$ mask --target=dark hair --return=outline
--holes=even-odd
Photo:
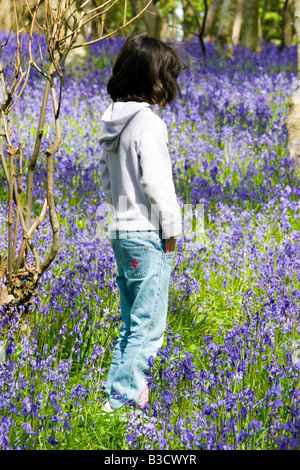
[[[119,52],[114,66],[112,75],[107,85],[107,90],[113,101],[139,101],[137,102],[145,101],[151,104],[157,103],[162,106],[172,102],[175,98],[177,93],[181,96],[180,90],[177,79],[183,67],[180,57],[171,46],[155,38],[148,37],[138,33],[131,36],[127,39]]]

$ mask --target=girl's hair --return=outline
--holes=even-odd
[[[120,101],[124,102],[129,101],[144,101],[162,106],[172,102],[175,98],[177,93],[181,96],[180,90],[177,80],[180,73],[183,68],[181,59],[172,47],[155,38],[147,37],[137,32],[128,38],[120,50],[113,68],[113,73],[107,85],[107,90],[113,101]]]

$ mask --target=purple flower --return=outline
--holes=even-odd
[[[30,422],[25,422],[23,423],[22,423],[21,427],[26,433],[27,434],[37,434],[37,432],[33,430]]]
[[[49,436],[51,437],[47,438],[47,443],[48,441],[51,445],[55,446],[59,446],[60,444],[60,442],[56,440],[54,436]]]
[[[170,391],[166,390],[161,392],[161,396],[162,400],[166,403],[167,406],[173,405],[172,404],[174,400],[174,394]]]

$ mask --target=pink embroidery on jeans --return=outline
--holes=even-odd
[[[138,407],[143,407],[148,403],[149,391],[147,385],[145,385],[142,389],[138,397]]]
[[[136,269],[138,268],[138,260],[136,259],[132,259],[131,262],[133,268]]]

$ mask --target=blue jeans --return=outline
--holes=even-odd
[[[138,406],[144,406],[148,399],[148,392],[146,374],[149,369],[149,357],[154,356],[162,345],[167,319],[169,283],[174,259],[174,253],[165,253],[164,242],[159,234],[154,231],[145,231],[131,232],[121,231],[116,233],[118,238],[111,241],[117,264],[118,272],[116,280],[120,291],[121,315],[122,322],[118,341],[116,345],[106,382],[106,389],[111,407],[117,410],[126,400],[134,400]]]

